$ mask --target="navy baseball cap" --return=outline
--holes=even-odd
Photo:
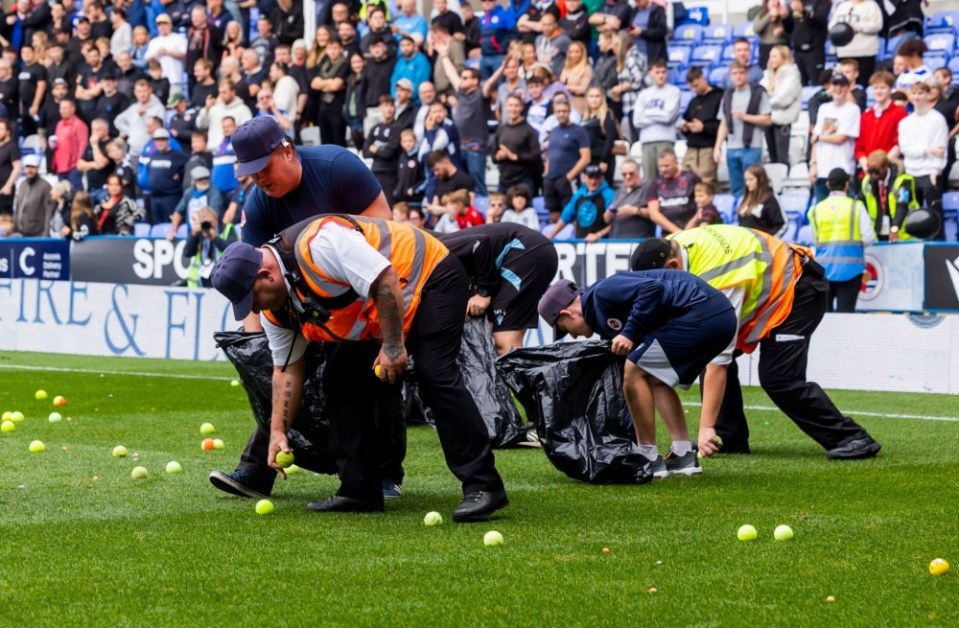
[[[243,123],[237,128],[232,137],[232,146],[237,158],[236,176],[251,176],[261,171],[266,165],[271,155],[287,138],[286,134],[274,118],[267,116],[260,116]]]
[[[630,259],[630,270],[635,271],[640,271],[660,269],[664,267],[666,262],[672,253],[672,246],[670,241],[660,238],[650,238],[643,241],[632,253]]]
[[[252,312],[253,300],[252,289],[263,260],[263,253],[248,243],[236,242],[227,247],[215,265],[211,275],[212,286],[230,300],[233,305],[234,315],[238,321],[247,317]]]
[[[538,313],[553,329],[555,339],[558,340],[565,336],[567,332],[557,328],[556,324],[562,310],[567,309],[577,296],[582,295],[582,290],[572,281],[565,279],[558,281],[548,288],[539,301],[538,306]]]

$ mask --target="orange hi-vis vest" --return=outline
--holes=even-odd
[[[685,248],[689,272],[698,276],[718,290],[741,289],[746,293],[739,313],[739,328],[736,347],[746,353],[752,353],[760,341],[764,339],[787,318],[793,307],[796,282],[801,278],[803,261],[813,257],[809,249],[789,244],[763,232],[730,225],[713,225],[682,231],[668,238]]]
[[[265,313],[268,319],[283,327],[299,329],[308,340],[330,342],[381,339],[380,318],[373,299],[368,295],[358,295],[348,282],[331,276],[314,263],[309,246],[321,228],[332,222],[360,232],[371,246],[390,261],[399,279],[404,305],[404,333],[409,332],[421,299],[423,287],[434,269],[448,254],[447,248],[433,236],[408,225],[359,216],[329,215],[301,222],[285,230],[267,245],[277,253],[287,272],[286,278],[292,292],[285,311]]]

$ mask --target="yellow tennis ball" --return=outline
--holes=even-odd
[[[289,468],[294,462],[294,454],[291,452],[280,451],[276,454],[276,458],[275,458],[277,466],[283,469]]]
[[[8,433],[14,431],[16,428],[15,424],[9,420],[4,420],[0,426],[0,432]]]
[[[223,449],[225,446],[224,442],[220,439],[214,439],[213,442],[213,448],[219,450],[219,449]]]
[[[752,541],[756,539],[758,535],[756,528],[751,525],[747,524],[740,527],[737,533],[737,538],[741,541]]]
[[[435,511],[431,511],[426,514],[423,521],[424,525],[428,526],[432,526],[439,525],[443,523],[443,519],[441,514]]]
[[[215,428],[213,424],[208,422],[204,422],[200,427],[200,433],[203,435],[207,435],[211,434],[215,432]]]
[[[47,398],[48,396],[47,392],[44,390],[40,389],[35,392],[35,399],[39,400],[43,400]]]
[[[950,566],[948,562],[941,558],[936,558],[929,563],[929,571],[931,575],[936,576],[944,575],[949,572]]]
[[[35,440],[30,443],[29,448],[30,453],[41,453],[45,451],[45,446],[43,442],[38,440]]]
[[[61,422],[63,417],[60,413],[56,412],[53,412],[49,414],[48,420],[50,423],[54,423]]]
[[[182,472],[182,466],[177,461],[172,461],[166,464],[165,471],[169,474],[176,474]]]
[[[373,369],[374,373],[376,377],[381,378],[382,369],[380,365],[376,364]]]
[[[780,541],[788,540],[793,539],[794,533],[791,527],[783,524],[776,527],[774,531],[774,536],[775,540]]]
[[[113,457],[117,457],[120,458],[125,457],[129,454],[127,448],[121,445],[119,445],[113,448],[112,453]]]
[[[484,536],[483,540],[485,545],[489,547],[498,546],[503,545],[504,541],[503,535],[497,531],[488,531]]]
[[[13,419],[13,412],[9,411],[5,411],[2,415],[2,419],[1,417],[0,420],[5,421],[12,421]]]
[[[66,405],[67,401],[64,396],[60,396],[59,395],[54,398],[53,403],[54,406],[61,407]]]
[[[301,469],[300,467],[294,464],[292,464],[292,465],[285,469],[288,476],[298,473],[302,470]]]
[[[266,499],[260,499],[256,504],[255,508],[255,512],[259,515],[268,515],[274,512],[275,508],[273,504],[270,500]]]
[[[240,381],[236,379],[232,379],[234,380],[231,380],[231,387],[239,387],[240,385]]]
[[[11,420],[16,423],[23,422],[25,417],[23,413],[19,411],[14,411],[11,416]]]
[[[149,472],[146,468],[141,466],[137,466],[132,469],[131,474],[132,479],[136,480],[145,479],[149,476]]]

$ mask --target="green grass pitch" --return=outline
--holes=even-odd
[[[460,489],[445,465],[433,430],[411,427],[405,495],[379,515],[323,515],[306,512],[305,502],[331,494],[336,479],[303,472],[276,486],[274,515],[256,516],[253,502],[219,494],[206,480],[211,469],[232,470],[253,424],[243,390],[229,385],[233,369],[227,364],[0,353],[0,410],[21,410],[28,418],[0,438],[0,625],[261,626],[343,625],[520,626],[618,626],[655,624],[673,626],[906,626],[959,624],[959,548],[956,537],[959,456],[956,421],[881,416],[956,417],[959,409],[953,397],[913,394],[833,392],[841,408],[861,421],[885,447],[876,460],[846,463],[827,462],[822,451],[776,410],[750,410],[754,455],[708,459],[703,477],[665,480],[650,486],[592,486],[572,481],[553,469],[539,449],[496,452],[512,503],[496,521],[470,525],[448,523]],[[227,446],[221,451],[201,452],[199,425],[210,420]],[[928,575],[927,564],[939,555],[953,562],[955,571],[939,578]],[[747,522],[759,529],[759,539],[748,544],[736,540],[736,529]],[[785,522],[796,531],[792,542],[773,541],[773,528]],[[493,528],[505,536],[503,547],[484,548],[482,535]],[[421,519],[430,510],[442,512],[447,524],[426,528]],[[747,405],[772,406],[760,390],[747,390]],[[132,481],[129,472],[137,464],[150,470],[148,480]],[[46,453],[30,454],[27,445],[36,438],[46,443]],[[51,424],[46,417],[54,409],[73,419]],[[185,472],[168,476],[163,466],[174,459]],[[124,444],[132,456],[113,459],[111,449]],[[69,399],[65,409],[51,406],[55,394]],[[44,402],[33,398],[41,387],[50,394]],[[690,422],[697,420],[697,407],[689,406]]]

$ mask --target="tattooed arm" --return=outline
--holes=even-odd
[[[282,451],[293,453],[287,439],[287,435],[290,429],[294,418],[300,406],[305,378],[305,358],[300,359],[286,366],[285,370],[279,366],[274,366],[272,381],[272,405],[270,441],[268,453],[268,464],[286,478],[286,472],[277,466],[275,460],[277,452]]]
[[[403,325],[405,309],[398,278],[394,269],[391,265],[385,269],[371,286],[370,293],[379,314],[383,344],[374,366],[380,365],[379,378],[392,383],[406,370],[407,362]]]

